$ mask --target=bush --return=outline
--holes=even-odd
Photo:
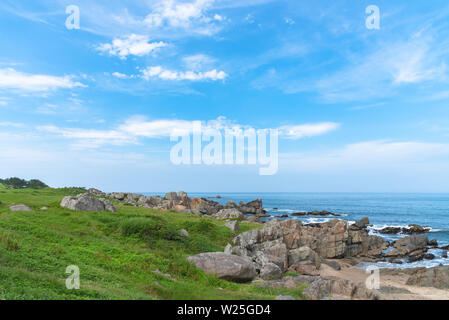
[[[49,186],[39,180],[35,179],[33,179],[29,181],[15,177],[11,177],[13,178],[1,179],[0,178],[0,183],[8,187],[10,187],[16,189],[26,188],[39,189],[47,188]]]
[[[120,228],[122,235],[129,236],[136,235],[140,238],[147,241],[156,240],[181,240],[181,236],[175,227],[169,224],[162,219],[153,218],[134,218],[128,219],[120,224]]]

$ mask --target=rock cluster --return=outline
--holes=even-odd
[[[266,223],[263,229],[255,229],[239,234],[233,240],[235,246],[226,248],[227,252],[239,256],[248,258],[253,261],[258,276],[263,279],[278,278],[287,270],[294,271],[300,274],[319,275],[319,270],[322,262],[331,265],[337,270],[340,265],[331,263],[326,259],[363,256],[377,258],[382,256],[382,251],[388,247],[388,243],[384,242],[380,237],[368,235],[368,231],[364,228],[349,227],[348,222],[343,220],[334,219],[334,220],[314,226],[302,225],[300,221],[290,220],[284,221],[274,220]]]
[[[89,193],[83,193],[85,194],[80,194],[76,196],[68,196],[63,198],[60,204],[61,207],[67,208],[72,210],[81,211],[88,211],[92,212],[99,211],[104,211],[117,212],[116,208],[111,204],[109,200],[102,198],[97,198],[93,196]]]
[[[164,197],[158,196],[146,196],[134,193],[119,193],[115,192],[107,195],[110,199],[121,202],[127,205],[137,206],[161,210],[177,210],[175,211],[213,216],[220,219],[239,219],[244,220],[246,215],[254,215],[253,221],[260,221],[260,218],[267,216],[266,212],[263,208],[262,200],[258,199],[247,203],[241,202],[237,204],[231,201],[224,205],[212,200],[204,198],[189,198],[186,192],[181,191],[177,192],[168,192]],[[95,194],[99,193],[95,190]]]
[[[412,235],[400,239],[392,243],[392,249],[385,253],[385,257],[392,258],[407,258],[408,262],[412,262],[416,261],[421,260],[426,257],[431,258],[430,256],[426,256],[427,246],[432,244],[433,242],[428,240],[427,236],[421,235]]]

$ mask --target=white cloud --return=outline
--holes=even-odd
[[[21,128],[25,127],[25,125],[21,123],[9,122],[0,122],[0,127],[10,127]]]
[[[129,76],[125,74],[117,72],[113,72],[112,75],[114,77],[122,79],[126,79],[130,77]]]
[[[144,56],[149,54],[155,51],[160,48],[167,46],[167,44],[161,41],[157,42],[149,42],[149,36],[132,34],[122,38],[116,38],[110,43],[101,44],[97,49],[98,51],[105,52],[113,56],[117,56],[121,59],[126,59],[129,55],[140,56]]]
[[[142,74],[143,79],[148,80],[155,77],[159,78],[163,80],[172,80],[179,81],[183,80],[194,81],[203,81],[210,80],[214,81],[219,80],[223,80],[229,76],[223,71],[218,71],[215,69],[208,71],[204,72],[200,72],[188,71],[183,72],[166,69],[160,66],[153,66],[146,69],[142,70],[143,76]]]
[[[287,139],[298,139],[320,135],[336,130],[341,124],[330,122],[326,122],[324,123],[308,124],[287,126],[283,126],[278,128],[280,135],[284,136]]]
[[[201,69],[205,68],[209,68],[213,65],[216,60],[209,56],[204,54],[195,54],[197,55],[193,55],[187,56],[182,59],[187,69],[195,71],[203,70]]]
[[[137,139],[123,132],[116,130],[100,130],[77,128],[62,128],[55,126],[40,126],[36,128],[41,131],[58,134],[65,138],[78,140],[78,142],[73,146],[83,148],[96,148],[105,144],[116,145],[135,144]]]
[[[175,119],[161,119],[149,121],[143,117],[135,116],[128,119],[123,123],[114,129],[106,130],[98,130],[79,128],[62,128],[55,126],[41,126],[37,128],[38,130],[60,135],[65,138],[78,140],[77,146],[94,147],[98,147],[102,145],[116,145],[135,144],[139,142],[137,138],[160,138],[169,137],[173,134],[178,135],[186,135],[191,133],[193,129],[194,121]],[[292,126],[284,126],[279,128],[280,137],[286,139],[297,139],[325,134],[335,129],[340,125],[335,123],[317,123]],[[202,121],[202,128],[205,132],[209,129],[222,130],[228,129],[232,132],[239,129],[245,130],[253,127],[236,123],[223,117],[219,117],[214,120]]]
[[[214,0],[196,0],[192,2],[181,2],[173,0],[165,0],[157,4],[154,9],[153,12],[146,17],[145,21],[149,26],[160,27],[164,25],[164,24],[173,27],[178,27],[187,28],[191,27],[193,20],[199,20],[207,23],[210,19],[205,16],[205,11],[210,8]]]
[[[64,76],[60,77],[47,75],[33,74],[29,74],[17,71],[11,68],[7,68],[5,69],[0,69],[0,89],[7,89],[32,92],[45,92],[58,89],[72,89],[78,87],[87,87],[79,82],[74,81],[72,76]]]

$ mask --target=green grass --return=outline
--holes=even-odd
[[[176,212],[165,212],[125,206],[117,206],[118,212],[77,212],[59,207],[60,200],[67,195],[74,195],[84,191],[76,188],[31,190],[33,189],[8,189],[0,187],[0,282],[0,299],[190,299],[272,299],[281,294],[302,298],[302,287],[291,289],[258,288],[250,284],[238,284],[220,280],[197,269],[186,260],[187,256],[203,252],[221,251],[236,235],[224,226],[225,222],[208,217]],[[69,291],[64,284],[68,276],[65,272],[68,265],[76,265],[80,268],[81,289]],[[25,204],[32,208],[33,212],[10,212],[8,206],[13,204]],[[242,222],[240,233],[261,226]],[[153,272],[157,269],[173,276],[176,282]],[[185,229],[190,233],[189,237],[179,237],[179,229]],[[44,206],[50,208],[44,212],[39,209]]]

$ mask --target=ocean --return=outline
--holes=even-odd
[[[188,196],[194,196],[208,198],[220,195],[222,199],[211,199],[224,205],[228,201],[241,202],[248,202],[259,198],[263,199],[263,206],[272,217],[266,219],[274,219],[286,214],[290,214],[300,211],[326,210],[343,215],[339,218],[353,222],[367,216],[373,226],[369,228],[371,234],[379,235],[390,241],[401,237],[404,235],[383,235],[376,233],[376,230],[389,226],[406,226],[411,223],[430,227],[431,231],[426,234],[430,239],[437,239],[439,246],[449,245],[449,194],[374,193],[192,193]],[[430,267],[442,264],[449,265],[449,259],[441,258],[442,250],[438,249],[432,249],[428,251],[436,255],[436,259],[408,263],[404,261],[402,265],[383,262],[375,263],[378,267],[383,268],[387,267],[406,268],[423,266]],[[305,223],[316,222],[324,222],[334,218],[308,217],[290,217],[287,219],[298,219]],[[359,267],[365,268],[373,264],[364,264]]]

